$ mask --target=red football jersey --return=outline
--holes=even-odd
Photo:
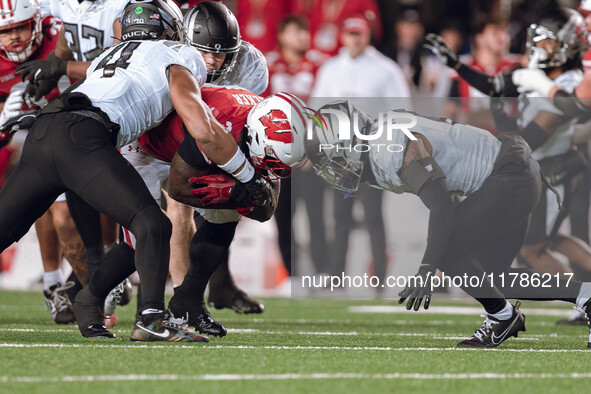
[[[55,48],[57,41],[57,37],[60,29],[61,23],[54,18],[50,16],[43,19],[43,40],[40,47],[35,51],[27,61],[38,59],[45,59]],[[0,102],[4,102],[10,93],[13,86],[20,82],[20,75],[16,75],[14,72],[15,68],[22,63],[12,62],[8,60],[0,58]],[[45,97],[49,101],[56,97],[59,93],[58,89],[56,88]]]
[[[237,141],[246,123],[248,114],[253,106],[264,99],[263,98],[239,87],[206,85],[201,89],[202,99],[211,109],[215,117],[234,137]],[[174,111],[158,126],[144,133],[138,140],[139,144],[154,157],[164,161],[170,162],[185,137],[184,127],[181,119]]]
[[[296,63],[289,63],[282,57],[280,52],[274,51],[265,55],[269,72],[269,86],[263,96],[267,96],[273,94],[283,91],[291,93],[306,101],[311,94],[317,72],[319,68],[329,57],[318,50],[308,50],[300,62]]]

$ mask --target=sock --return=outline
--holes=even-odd
[[[164,311],[159,309],[153,308],[147,308],[141,312],[141,318],[142,322],[145,326],[150,324],[161,316]]]
[[[100,247],[96,247],[88,248],[88,246],[86,250],[87,256],[87,283],[90,283],[94,275],[98,270],[101,263],[101,259],[104,254],[103,246],[101,245]]]
[[[63,284],[63,280],[61,271],[62,270],[58,269],[57,270],[49,272],[44,272],[43,275],[43,286],[44,290],[49,291],[50,288],[58,284]]]
[[[216,224],[208,222],[204,222],[199,228],[192,239],[189,250],[190,258],[190,266],[181,286],[175,289],[176,290],[174,299],[177,306],[181,303],[185,305],[199,305],[203,303],[205,290],[210,278],[214,272],[222,262],[223,258],[227,255],[228,249],[232,241],[237,223],[235,222],[220,224]]]
[[[134,252],[127,244],[123,243],[117,245],[104,255],[100,265],[97,266],[97,270],[89,283],[89,289],[92,294],[100,298],[105,298],[113,288],[124,280],[135,271]]]
[[[511,318],[512,317],[514,308],[513,307],[507,300],[505,306],[502,310],[498,312],[493,314],[488,315],[498,320],[507,320]]]
[[[584,282],[582,284],[576,299],[576,303],[580,308],[584,307],[591,297],[591,282]]]

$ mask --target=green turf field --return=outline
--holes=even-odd
[[[555,326],[560,317],[540,315],[540,307],[551,308],[554,314],[568,315],[569,305],[526,303],[521,308],[526,315],[527,332],[506,342],[497,350],[458,350],[453,348],[459,340],[471,334],[483,321],[477,314],[465,314],[474,303],[434,300],[432,306],[446,309],[446,315],[423,310],[417,313],[361,313],[366,306],[394,306],[393,301],[304,299],[265,299],[266,311],[261,315],[238,315],[230,311],[213,311],[214,317],[224,323],[230,332],[225,338],[198,345],[133,343],[128,340],[135,308],[125,307],[118,311],[119,324],[114,330],[119,339],[83,339],[74,325],[56,326],[44,308],[42,293],[0,292],[0,393],[95,393],[126,392],[208,393],[213,392],[235,393],[366,392],[409,392],[417,389],[444,392],[575,392],[588,392],[591,375],[591,351],[587,350],[587,327]]]

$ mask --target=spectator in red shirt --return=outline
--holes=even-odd
[[[315,4],[311,7],[311,11],[309,16],[312,39],[312,48],[317,49],[331,56],[336,55],[341,45],[339,39],[340,27],[346,18],[358,15],[362,15],[370,22],[372,30],[372,36],[375,44],[381,40],[382,34],[382,27],[379,9],[376,0],[317,0]]]
[[[264,96],[282,91],[287,91],[305,100],[310,96],[316,74],[320,65],[329,57],[317,50],[310,49],[311,38],[308,23],[304,17],[292,14],[285,17],[279,22],[277,40],[278,50],[266,53],[267,64],[269,71],[269,86]]]

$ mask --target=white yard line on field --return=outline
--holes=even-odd
[[[377,305],[368,305],[364,306],[352,306],[348,307],[348,311],[354,313],[397,314],[402,314],[417,313],[414,311],[410,311],[399,306]],[[450,306],[432,306],[425,313],[445,315],[477,315],[485,313],[484,309],[482,307]],[[544,316],[567,317],[572,313],[572,309],[546,308],[528,308],[522,310],[526,316],[529,315]]]
[[[502,348],[498,349],[462,348],[449,347],[445,348],[425,347],[389,347],[335,346],[260,346],[238,345],[205,345],[201,343],[192,345],[170,344],[162,345],[140,344],[142,343],[128,345],[120,344],[105,345],[94,342],[90,342],[86,344],[56,344],[30,343],[26,344],[18,343],[0,343],[0,348],[60,348],[107,349],[111,348],[116,349],[122,348],[129,349],[154,349],[158,348],[177,349],[207,349],[222,350],[226,349],[231,350],[275,350],[298,351],[306,350],[317,351],[428,351],[437,352],[454,351],[480,351],[503,352],[534,353],[591,353],[591,349],[510,349]]]
[[[393,336],[412,337],[429,337],[436,340],[461,340],[467,338],[463,336],[444,335],[429,333],[423,333],[391,332],[389,333],[355,332],[309,331],[279,331],[252,329],[227,329],[230,334],[249,334],[272,335],[291,335],[314,336],[348,336],[371,337],[389,337]],[[45,329],[13,328],[0,328],[0,332],[4,331],[9,332],[67,332],[76,333],[79,331],[75,328],[69,329],[53,329],[49,328]],[[548,335],[531,335],[520,337],[515,340],[538,340],[545,337],[556,337],[556,334]],[[120,333],[126,332],[126,330],[110,330]],[[578,337],[577,335],[570,335]]]
[[[23,376],[18,377],[0,376],[0,382],[7,383],[50,383],[83,382],[145,381],[229,381],[252,380],[308,380],[331,379],[385,379],[389,380],[400,379],[433,380],[450,380],[489,379],[587,379],[591,377],[591,373],[519,373],[510,374],[502,373],[461,373],[455,374],[451,373],[441,374],[400,373],[382,374],[344,373],[278,374],[215,374],[193,375],[174,375],[170,374],[156,375],[88,375],[55,377]]]

